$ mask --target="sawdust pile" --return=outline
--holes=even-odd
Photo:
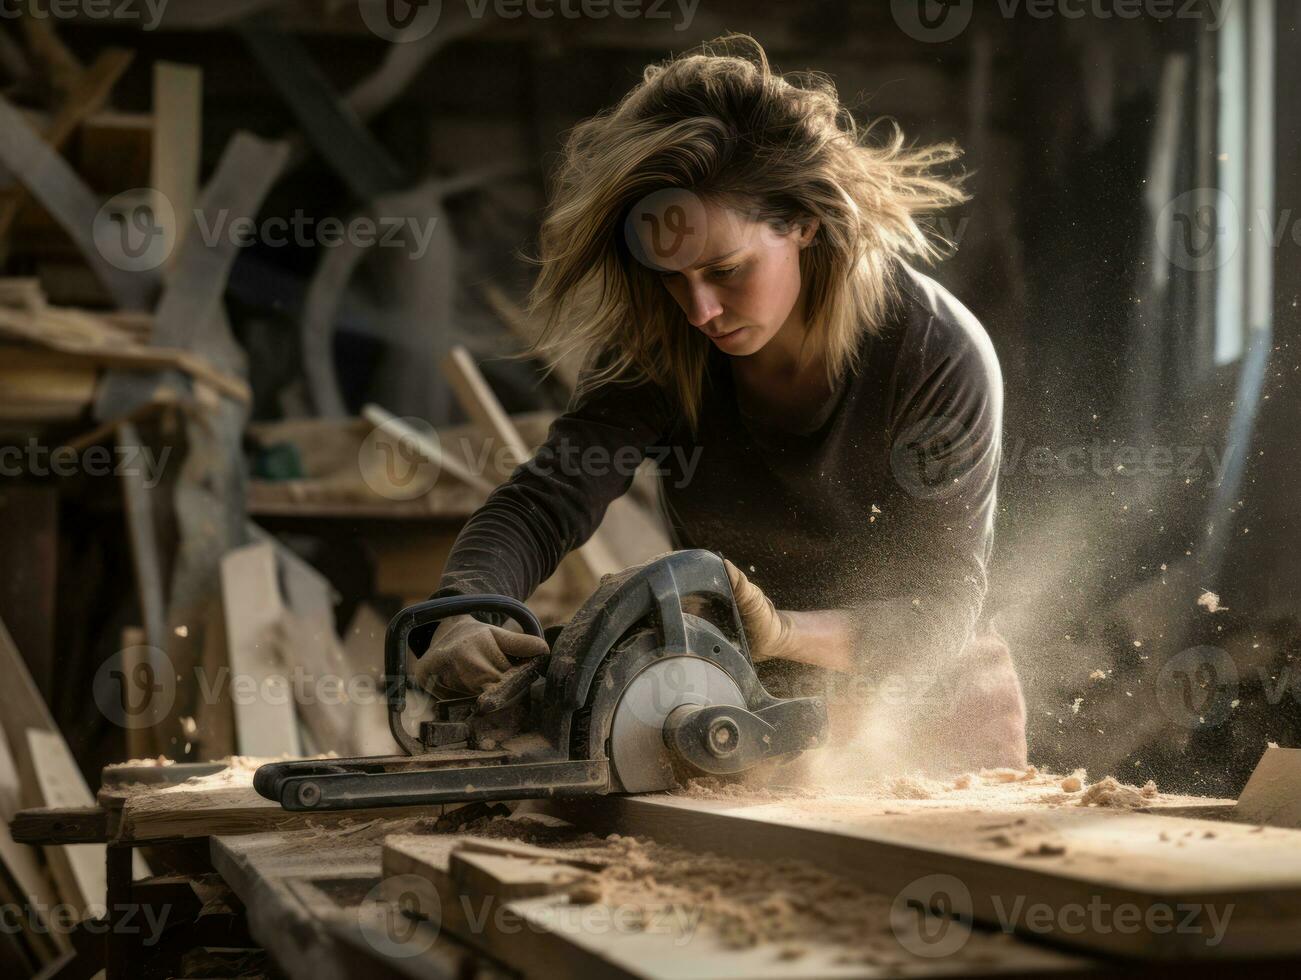
[[[614,859],[609,867],[592,875],[602,903],[613,905],[681,905],[701,911],[701,919],[715,930],[726,947],[741,949],[768,942],[783,946],[785,955],[794,955],[812,935],[833,946],[858,947],[866,960],[875,962],[887,948],[897,945],[890,930],[891,900],[800,861],[739,861],[614,835],[602,850]],[[874,937],[880,948],[872,949]]]
[[[1079,800],[1079,805],[1121,808],[1131,808],[1149,805],[1160,796],[1156,784],[1150,780],[1141,788],[1119,783],[1114,777],[1108,777],[1088,787]]]
[[[927,801],[945,805],[973,805],[997,809],[1022,805],[1072,806],[1129,809],[1164,804],[1198,802],[1190,798],[1163,794],[1152,780],[1141,787],[1126,784],[1111,776],[1090,782],[1084,769],[1077,769],[1068,775],[1048,773],[1032,765],[1021,768],[986,769],[941,779],[918,773],[862,779],[837,787],[804,784],[782,785],[751,778],[729,780],[714,778],[693,780],[674,794],[694,798],[756,803],[773,803],[818,800],[829,804],[839,801]]]
[[[919,961],[900,946],[891,922],[893,899],[799,860],[734,859],[615,834],[603,839],[571,827],[546,825],[528,820],[493,818],[466,825],[463,831],[477,836],[517,840],[543,847],[559,847],[572,856],[603,866],[589,873],[569,892],[571,901],[648,909],[673,907],[686,911],[685,920],[705,923],[727,948],[741,950],[771,944],[780,959],[796,960],[810,951],[809,944],[835,948],[835,961],[902,969]],[[1012,941],[1004,934],[973,933],[963,955],[979,959],[990,956],[992,947]]]

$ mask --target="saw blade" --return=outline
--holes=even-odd
[[[745,701],[741,691],[730,675],[712,662],[696,657],[669,657],[656,660],[638,673],[626,687],[615,709],[610,730],[610,756],[613,769],[625,792],[650,792],[671,788],[677,782],[663,734],[664,721],[673,710],[682,705],[730,705],[744,708]]]

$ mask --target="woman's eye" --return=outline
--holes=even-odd
[[[729,278],[738,270],[739,266],[735,266],[727,268],[712,270],[710,274],[713,279],[720,280],[724,280]]]

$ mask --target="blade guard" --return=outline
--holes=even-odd
[[[602,579],[599,587],[576,614],[556,642],[549,665],[542,717],[542,733],[555,747],[569,746],[574,713],[589,703],[593,680],[612,648],[635,627],[653,627],[659,648],[669,655],[686,655],[692,653],[681,599],[699,595],[715,610],[720,630],[751,667],[753,663],[724,562],[716,553],[700,549],[677,551]],[[770,698],[754,678],[755,695],[762,701]],[[742,678],[736,678],[743,688],[748,686]],[[748,699],[752,690],[744,690]]]

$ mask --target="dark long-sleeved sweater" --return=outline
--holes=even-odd
[[[904,266],[890,322],[878,336],[862,335],[860,366],[839,384],[811,427],[797,433],[759,424],[741,414],[727,356],[712,349],[699,427],[693,436],[663,391],[651,383],[605,385],[576,400],[551,426],[547,441],[471,518],[458,537],[436,595],[497,592],[523,599],[598,527],[609,503],[628,489],[634,467],[646,456],[655,460],[675,546],[707,548],[733,560],[781,608],[797,610],[839,608],[852,612],[860,674],[881,676],[901,662],[943,671],[972,635],[986,593],[1001,446],[1002,380],[992,343],[975,317],[932,279]],[[760,672],[776,694],[817,676],[813,668],[767,663]]]

